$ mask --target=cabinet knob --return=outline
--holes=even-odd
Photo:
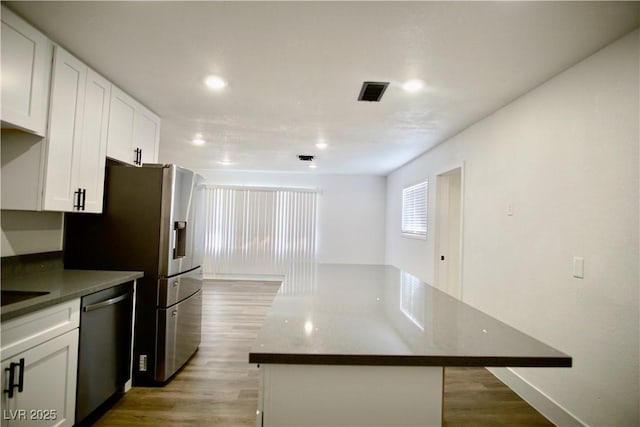
[[[177,316],[178,312],[178,310],[173,310],[171,314],[173,317]]]
[[[179,286],[179,281],[174,281],[173,283],[173,287],[175,288]]]

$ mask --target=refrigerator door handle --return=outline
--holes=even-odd
[[[186,256],[186,251],[187,243],[186,245],[187,235],[187,221],[177,221],[174,223],[175,239],[175,246],[173,252],[173,259],[181,258]]]

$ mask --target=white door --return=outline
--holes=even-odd
[[[80,161],[78,166],[79,186],[85,190],[84,197],[84,207],[83,212],[89,212],[98,213],[102,212],[107,141],[107,132],[111,84],[105,79],[92,70],[88,69],[84,107],[82,142],[80,150]]]
[[[44,201],[43,206],[44,210],[63,211],[72,211],[77,203],[75,195],[77,182],[77,166],[79,162],[79,148],[81,139],[83,107],[87,73],[87,66],[58,46],[55,50],[52,80],[49,127],[47,142],[47,153],[44,184]]]
[[[133,164],[135,156],[132,138],[133,138],[134,120],[136,108],[136,102],[117,87],[112,85],[107,142],[107,156],[113,159],[121,161],[126,163]]]
[[[2,373],[9,372],[11,362],[18,363],[23,360],[24,366],[22,392],[19,392],[17,387],[13,387],[14,393],[13,398],[8,398],[8,393],[3,393],[2,402],[3,414],[2,425],[11,427],[16,426],[73,426],[75,417],[75,399],[78,344],[78,328],[57,337],[2,362]],[[2,389],[7,391],[9,376],[5,374],[2,378]],[[15,367],[14,385],[18,385],[19,367]]]
[[[457,168],[436,176],[436,284],[438,288],[461,300],[461,273],[462,209],[462,168]]]

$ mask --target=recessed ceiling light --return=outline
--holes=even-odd
[[[221,77],[213,75],[211,75],[206,77],[205,82],[205,83],[210,89],[215,90],[219,90],[223,88],[227,85],[226,81],[221,78]]]
[[[314,169],[318,168],[317,167],[317,165],[315,164],[311,164],[310,163],[309,168]]]
[[[225,159],[221,161],[216,162],[218,163],[218,164],[226,166],[234,164],[230,161],[231,160]]]
[[[319,149],[323,150],[327,148],[328,146],[328,144],[324,141],[320,141],[316,143],[316,147]]]
[[[404,83],[402,87],[405,91],[412,92],[416,92],[423,88],[424,84],[421,80],[416,79],[412,79]]]
[[[193,144],[199,146],[204,145],[206,142],[203,138],[201,134],[197,134],[192,141]]]

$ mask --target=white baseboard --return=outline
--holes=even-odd
[[[561,427],[570,426],[582,427],[587,425],[567,410],[542,391],[527,381],[510,368],[487,368],[492,374],[511,389],[550,421],[556,425]]]
[[[275,275],[253,274],[205,274],[203,279],[208,280],[240,281],[255,281],[278,282],[282,282],[285,276],[281,275]]]

